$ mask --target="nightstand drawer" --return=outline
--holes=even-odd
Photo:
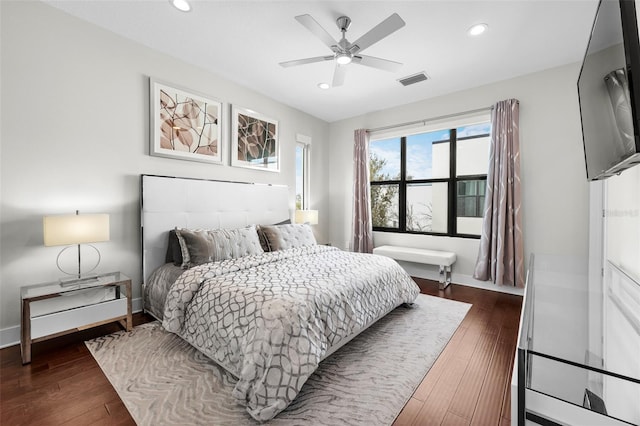
[[[55,313],[62,312],[81,307],[98,304],[116,299],[116,287],[97,287],[66,294],[62,297],[57,297],[34,301],[30,303],[30,312],[31,318],[39,317]]]
[[[41,337],[75,329],[81,329],[85,326],[101,322],[115,318],[127,316],[127,298],[123,298],[81,307],[31,318],[31,335],[32,341]]]
[[[132,291],[131,279],[121,272],[112,272],[89,277],[83,277],[69,281],[54,281],[28,286],[21,287],[21,348],[22,364],[31,363],[31,347],[32,343],[49,339],[112,322],[117,322],[127,331],[132,330],[132,309],[131,305]]]

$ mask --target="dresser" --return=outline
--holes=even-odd
[[[530,258],[511,388],[512,423],[519,425],[617,425],[640,424],[640,282],[614,263],[606,261],[601,284],[595,287],[588,285],[587,261],[567,256],[534,255]]]

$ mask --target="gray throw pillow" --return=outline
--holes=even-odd
[[[183,262],[182,252],[180,242],[176,234],[175,228],[169,232],[168,245],[166,254],[165,263],[172,263],[176,266],[182,266]]]
[[[207,230],[192,230],[175,228],[176,235],[180,244],[181,252],[183,261],[181,266],[185,268],[212,261],[213,255],[213,242],[209,235]]]
[[[258,232],[260,243],[264,252],[268,252],[271,251],[269,245],[269,243],[264,233],[260,231],[260,225],[258,228]],[[275,223],[271,226],[291,224],[290,218],[285,220],[281,221],[282,222]],[[268,225],[263,225],[266,226]]]
[[[268,246],[269,251],[283,250],[298,247],[316,245],[316,241],[310,226],[306,224],[288,224],[284,225],[260,226],[259,229],[262,239]]]

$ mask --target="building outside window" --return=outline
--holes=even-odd
[[[370,144],[371,206],[374,231],[400,232],[469,237],[478,237],[481,231],[490,141],[490,124],[488,120],[480,123],[420,132],[412,132],[405,135],[376,139],[372,137]]]

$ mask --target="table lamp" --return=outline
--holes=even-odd
[[[45,246],[68,246],[61,250],[56,259],[56,263],[59,270],[68,275],[72,275],[75,277],[68,279],[62,279],[61,282],[73,284],[82,279],[87,278],[86,274],[96,269],[100,262],[100,251],[89,243],[93,243],[109,241],[109,214],[80,214],[77,210],[75,215],[67,215],[45,216],[43,219],[43,233]],[[78,265],[77,274],[66,271],[60,266],[60,256],[73,245],[77,245]],[[96,265],[88,271],[85,271],[85,275],[83,278],[81,267],[81,244],[89,245],[98,253],[98,259]]]
[[[295,210],[295,223],[300,223],[312,225],[318,225],[318,210]]]

